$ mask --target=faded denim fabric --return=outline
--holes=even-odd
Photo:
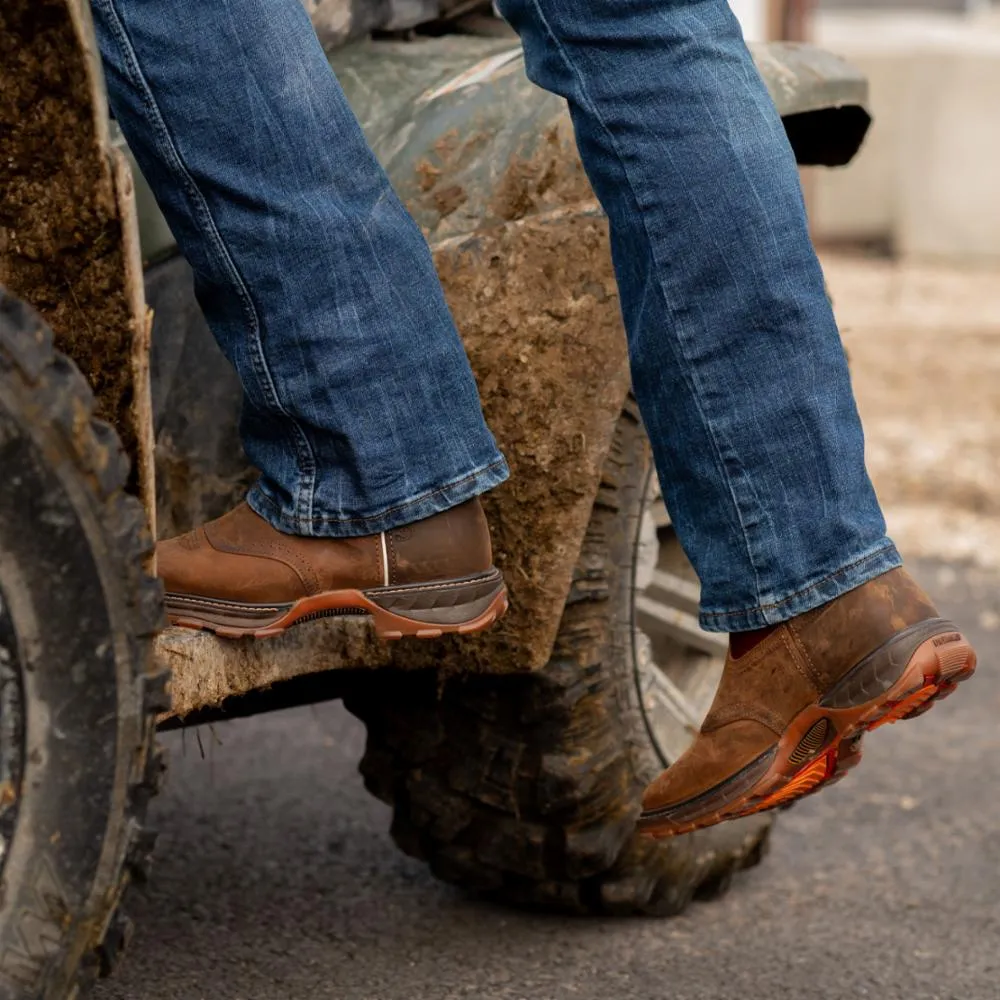
[[[634,387],[675,528],[702,582],[702,625],[714,631],[747,630],[783,621],[825,603],[900,564],[866,470],[863,436],[842,344],[808,231],[798,172],[784,129],[726,0],[499,0],[499,9],[521,36],[531,79],[568,99],[588,176],[610,219],[614,257],[629,345]]]
[[[797,170],[784,131],[726,0],[500,0],[501,11],[521,35],[531,79],[568,99],[588,174],[608,215],[636,392],[678,534],[703,584],[702,624],[713,631],[738,631],[777,623],[812,609],[900,564],[865,468],[863,438],[843,349],[807,228]],[[507,470],[483,421],[474,384],[419,231],[406,215],[362,138],[297,0],[93,0],[114,110],[198,277],[200,299],[214,331],[242,377],[247,396],[243,429],[248,455],[265,474],[250,503],[279,529],[302,534],[365,534],[427,516],[500,483]]]

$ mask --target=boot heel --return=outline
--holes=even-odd
[[[494,569],[487,573],[463,579],[423,584],[393,586],[366,591],[364,596],[371,603],[377,634],[384,639],[397,639],[407,635],[422,638],[437,638],[446,633],[467,634],[486,628],[504,614],[508,606],[506,588],[499,570]]]

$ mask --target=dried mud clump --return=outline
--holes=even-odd
[[[57,347],[75,360],[95,391],[99,416],[116,426],[130,455],[136,452],[128,414],[133,395],[130,362],[132,343],[131,317],[126,295],[120,224],[107,157],[98,142],[86,57],[80,48],[66,0],[4,0],[0,7],[0,283],[37,309],[55,331]]]
[[[505,221],[513,221],[592,199],[594,195],[579,159],[568,117],[547,129],[540,141],[532,139],[531,148],[511,157],[493,195],[489,208],[489,216]]]

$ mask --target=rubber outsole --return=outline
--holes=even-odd
[[[648,811],[641,816],[638,824],[643,835],[658,839],[680,835],[734,819],[788,806],[846,777],[861,761],[863,736],[884,726],[923,715],[938,702],[950,696],[959,684],[973,676],[976,668],[976,654],[961,632],[951,631],[928,638],[916,648],[897,680],[886,691],[854,707],[833,708],[817,703],[805,709],[790,724],[776,746],[753,761],[738,774],[705,793],[668,809]]]
[[[168,593],[166,597],[167,612],[171,625],[211,632],[219,637],[231,639],[247,638],[264,639],[280,635],[293,626],[326,617],[360,616],[370,620],[380,640],[396,640],[408,637],[435,639],[447,634],[465,635],[475,633],[490,627],[506,613],[509,603],[506,587],[502,585],[484,610],[468,621],[452,623],[430,623],[399,615],[387,610],[359,590],[341,590],[317,595],[294,602],[280,617],[264,626],[254,625],[240,626],[216,622],[189,607],[202,599]],[[207,607],[214,602],[202,601]]]

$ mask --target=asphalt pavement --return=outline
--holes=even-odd
[[[171,776],[155,812],[162,834],[152,883],[131,909],[139,928],[119,976],[96,989],[95,1000],[575,1000],[764,1000],[868,997],[893,1000],[997,1000],[1000,990],[1000,579],[974,570],[923,564],[918,575],[977,644],[981,663],[978,677],[921,720],[885,729],[868,738],[865,761],[846,781],[783,815],[766,862],[737,881],[730,895],[670,920],[587,920],[526,914],[477,901],[436,882],[421,864],[401,856],[388,837],[389,810],[366,794],[355,768],[365,740],[363,728],[336,703],[170,735]]]

